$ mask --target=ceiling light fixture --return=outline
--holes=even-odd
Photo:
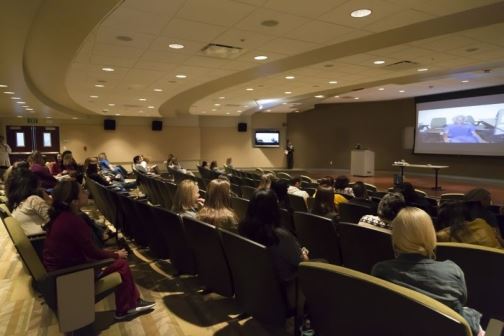
[[[10,95],[15,94],[14,92],[9,91],[5,91],[2,93]]]
[[[113,103],[110,103],[107,105],[112,107],[116,105]]]
[[[218,98],[221,99],[221,100],[226,98],[223,96],[222,96]]]
[[[214,112],[218,110],[216,109],[212,109],[213,110],[210,110]]]
[[[11,97],[12,100],[18,100],[22,98],[19,97]]]
[[[95,84],[94,86],[99,88],[103,88],[105,86],[102,84]]]
[[[6,88],[9,86],[2,84],[0,84],[0,88]]]
[[[26,103],[22,101],[18,101],[15,103],[20,104],[24,104]]]
[[[120,116],[122,114],[116,113],[115,116]]]
[[[23,116],[17,116],[17,118],[23,118]]]
[[[72,117],[73,120],[77,120],[79,118],[77,117]]]
[[[231,112],[226,112],[226,115],[229,115],[230,113]]]
[[[97,98],[100,96],[94,95],[92,95],[88,97],[92,98]]]
[[[46,116],[46,119],[52,119],[52,117],[50,116]]]
[[[142,101],[147,101],[147,99],[145,98],[140,98],[137,100]]]
[[[385,61],[381,60],[377,60],[373,62],[375,65],[380,65],[385,63]]]
[[[268,59],[268,56],[260,55],[259,56],[255,56],[254,59],[260,61]]]
[[[335,81],[330,81],[327,83],[332,84],[336,84],[339,82]]]
[[[221,106],[221,104],[217,103],[215,103],[214,106]]]
[[[467,83],[470,81],[468,80],[462,80],[461,83]]]
[[[285,76],[285,79],[292,80],[290,79],[295,79],[295,76],[289,75],[290,76]]]
[[[386,90],[383,88],[378,88],[379,92],[380,91]]]
[[[372,13],[372,11],[368,9],[360,9],[352,11],[350,15],[355,18],[362,18],[368,16]]]
[[[27,111],[33,111],[33,109],[31,108],[26,108]]]
[[[292,92],[290,91],[285,91],[284,94],[292,94]]]
[[[171,43],[173,44],[169,44],[169,48],[174,49],[183,49],[184,47],[184,45],[176,43]]]
[[[252,88],[247,88],[244,90],[249,91],[254,91],[254,89]]]
[[[359,100],[361,98],[357,97],[354,97],[354,100]]]
[[[154,109],[156,107],[151,105],[146,108],[150,109]]]
[[[399,90],[398,92],[400,93],[404,93],[406,91],[404,90]]]
[[[111,72],[115,71],[115,69],[110,67],[103,67],[102,70],[106,72]]]
[[[242,110],[238,110],[235,112],[240,113],[242,112]]]
[[[319,98],[323,98],[326,96],[322,95],[317,95],[313,97],[317,98],[321,99]]]
[[[341,96],[338,95],[334,96],[334,98],[341,98],[339,97]]]
[[[424,72],[430,70],[427,68],[420,68],[416,70],[419,72]]]
[[[152,91],[159,92],[163,92],[163,89],[155,88],[157,89],[155,89]]]
[[[103,109],[102,112],[109,112],[109,109]]]
[[[175,76],[176,78],[183,79],[187,78],[187,75],[181,74],[179,74]]]

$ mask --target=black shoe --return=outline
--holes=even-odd
[[[140,298],[137,302],[137,303],[136,307],[129,310],[125,313],[121,314],[122,313],[116,313],[113,317],[117,320],[122,320],[136,315],[140,313],[148,310],[153,308],[155,306],[155,302],[147,301]]]

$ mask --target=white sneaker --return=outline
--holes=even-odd
[[[126,313],[122,314],[115,313],[114,317],[116,320],[120,320],[128,318],[136,315],[140,313],[148,310],[153,308],[155,306],[155,302],[147,301],[140,298],[137,303],[136,307],[133,308],[127,311]]]

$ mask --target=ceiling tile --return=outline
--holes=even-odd
[[[345,2],[347,0],[317,0],[316,4],[309,1],[303,0],[268,0],[264,7],[286,13],[299,16],[314,18],[316,18],[339,5]]]
[[[187,0],[183,8],[178,12],[177,16],[186,19],[211,24],[225,26],[230,26],[235,24],[251,13],[256,7],[249,5],[236,2],[223,0],[219,1],[197,0]]]
[[[218,68],[223,66],[228,63],[230,62],[228,61],[230,60],[211,57],[203,56],[195,56],[188,58],[184,63],[184,65],[195,66],[207,67],[212,68]]]
[[[235,28],[251,31],[268,35],[273,35],[278,36],[283,35],[302,25],[309,20],[301,17],[283,13],[276,11],[262,8],[255,10],[255,11],[237,24]],[[278,25],[274,26],[265,26],[260,23],[267,20],[269,21],[273,20],[278,21]]]
[[[207,42],[212,40],[224,32],[227,28],[221,26],[209,24],[176,18],[168,23],[164,28],[161,33],[161,35],[170,37],[171,38],[178,38],[186,40],[195,41]]]
[[[366,29],[375,32],[379,32],[401,27],[435,18],[435,16],[430,14],[425,13],[420,11],[409,9],[405,9],[398,13],[393,14],[375,22],[365,26]]]
[[[102,24],[103,27],[109,27],[111,26],[118,30],[128,31],[132,31],[132,26],[134,23],[134,31],[138,33],[159,34],[169,19],[169,17],[162,15],[157,15],[136,10],[121,6],[108,16],[106,20]]]
[[[354,32],[354,29],[330,23],[319,21],[311,21],[292,31],[288,33],[289,38],[301,40],[311,42],[323,44],[338,37]]]
[[[289,39],[283,38],[278,38],[264,44],[260,49],[261,50],[274,52],[280,54],[292,55],[304,52],[318,48],[320,45],[303,41]]]
[[[168,18],[174,16],[177,12],[182,6],[186,0],[168,0],[170,1],[162,0],[149,0],[148,5],[146,5],[146,0],[127,0],[121,7],[139,11],[143,11],[157,15],[161,14]]]
[[[90,60],[91,64],[114,66],[127,67],[129,68],[134,66],[138,59],[137,57],[127,57],[109,56],[105,56],[91,55]]]
[[[228,30],[213,40],[214,43],[239,47],[246,49],[254,49],[259,47],[274,38],[270,35],[265,35],[243,30],[233,28]]]
[[[116,45],[120,47],[128,47],[144,49],[148,48],[149,46],[155,38],[155,35],[142,33],[138,33],[121,29],[118,29],[115,27],[104,26],[97,30],[96,39],[96,43],[112,45]],[[122,41],[116,38],[119,36],[127,36],[132,38],[132,41]]]

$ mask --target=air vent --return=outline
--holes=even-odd
[[[385,65],[385,69],[396,71],[401,71],[405,70],[416,69],[417,68],[419,64],[416,62],[405,60],[390,64],[386,66]]]
[[[209,57],[219,58],[226,59],[232,59],[236,58],[241,55],[245,51],[242,48],[225,45],[217,44],[210,43],[201,50],[203,54]]]

